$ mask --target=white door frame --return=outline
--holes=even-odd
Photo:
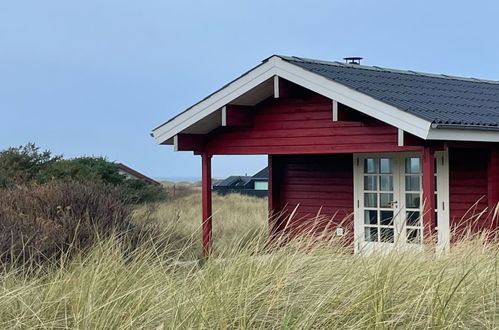
[[[441,151],[435,151],[436,164],[435,168],[437,177],[437,203],[436,207],[437,215],[437,240],[436,251],[439,252],[450,250],[450,214],[449,191],[449,156],[448,149]]]
[[[363,173],[363,165],[360,160],[366,157],[389,157],[394,159],[393,166],[394,199],[399,200],[401,197],[405,198],[402,187],[404,178],[403,171],[404,164],[402,162],[405,157],[418,156],[422,161],[422,154],[415,152],[396,152],[392,153],[361,153],[353,155],[354,189],[354,249],[356,254],[363,252],[367,246],[368,254],[372,249],[369,245],[382,247],[387,246],[389,250],[396,246],[394,243],[382,243],[366,244],[364,236],[363,212],[364,208],[363,195],[364,190]],[[435,169],[437,178],[437,182],[436,186],[437,192],[436,210],[438,223],[437,228],[437,238],[436,251],[443,251],[449,249],[450,241],[449,214],[449,181],[448,158],[448,150],[435,152]],[[401,225],[400,217],[405,214],[405,206],[400,200],[398,208],[394,208],[394,214],[398,219],[394,220],[395,230],[405,230],[405,225]],[[413,248],[422,247],[422,244],[397,244],[397,246],[403,246]],[[424,214],[421,208],[420,215]],[[422,177],[419,182],[422,184]],[[394,168],[398,165],[398,169]]]

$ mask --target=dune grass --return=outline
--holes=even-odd
[[[138,209],[136,216],[157,228],[161,227],[165,235],[163,243],[173,248],[154,249],[158,241],[131,250],[120,237],[99,241],[89,252],[80,254],[68,264],[55,264],[49,269],[5,268],[0,277],[0,328],[157,329],[216,329],[251,328],[306,329],[311,328],[344,329],[393,329],[397,328],[420,329],[446,329],[467,328],[493,329],[498,327],[498,247],[494,243],[475,238],[461,242],[449,253],[437,255],[429,251],[395,253],[365,257],[351,255],[334,239],[320,241],[303,238],[276,249],[266,243],[265,201],[235,196],[216,198],[214,228],[218,240],[218,255],[194,263],[177,262],[199,247],[191,237],[199,241],[197,197],[192,196],[168,205],[158,205],[155,210]],[[182,245],[178,245],[178,237],[184,237]]]
[[[213,194],[213,242],[216,242],[213,252],[214,256],[220,256],[227,252],[231,254],[232,250],[241,248],[256,239],[266,239],[268,235],[268,212],[267,199],[246,196],[235,194],[224,196]],[[176,247],[178,252],[182,253],[180,259],[190,259],[202,257],[201,236],[201,197],[198,193],[190,195],[167,203],[150,204],[137,209],[134,216],[136,223],[149,229],[153,232],[159,234],[161,240],[168,239],[171,248]]]

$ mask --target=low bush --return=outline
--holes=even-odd
[[[85,183],[52,181],[42,185],[35,184],[14,186],[9,188],[0,189],[0,253],[4,261],[24,262],[26,260],[41,262],[67,255],[74,251],[85,249],[91,246],[98,240],[107,237],[112,233],[125,232],[131,225],[131,209],[123,201],[122,193],[115,187],[94,182]]]
[[[120,173],[117,164],[102,157],[81,157],[70,159],[64,159],[59,155],[55,156],[48,150],[42,151],[34,144],[30,143],[24,146],[9,148],[0,152],[0,188],[12,187],[16,185],[35,184],[43,184],[54,180],[61,181],[95,182],[108,184],[117,187],[122,191],[125,203],[134,204],[149,202],[155,202],[167,199],[168,193],[163,187],[150,184],[144,181],[133,178],[128,178]]]

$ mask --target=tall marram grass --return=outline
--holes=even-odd
[[[232,196],[225,198],[226,205],[218,204],[217,232],[219,255],[189,263],[178,261],[186,257],[185,251],[197,248],[194,241],[199,239],[197,211],[191,211],[195,197],[187,198],[169,206],[164,205],[147,217],[156,226],[163,226],[164,238],[131,250],[119,236],[98,241],[90,252],[76,256],[68,264],[54,265],[49,272],[46,268],[35,269],[10,268],[0,274],[0,328],[159,329],[276,328],[289,329],[317,328],[356,329],[430,328],[443,329],[468,328],[492,329],[499,327],[498,312],[498,245],[476,238],[461,242],[451,252],[437,255],[429,251],[402,252],[364,257],[352,255],[333,239],[321,240],[303,238],[277,248],[267,245],[265,229],[264,201]],[[247,203],[248,209],[234,211],[224,210],[234,202]],[[249,229],[255,231],[243,244],[235,238],[243,236]],[[167,235],[185,238],[182,245]],[[159,242],[167,248],[154,249]],[[257,211],[252,212],[248,206],[258,207]],[[149,212],[141,210],[135,216]]]

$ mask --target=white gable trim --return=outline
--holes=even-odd
[[[235,99],[269,79],[274,78],[274,88],[278,87],[277,77],[283,78],[331,99],[344,104],[361,112],[423,139],[499,142],[499,132],[479,131],[451,129],[437,129],[431,128],[431,122],[425,120],[336,82],[285,61],[277,56],[273,56],[261,64],[193,106],[168,122],[153,130],[152,134],[158,144],[163,143],[202,119],[225,106]],[[220,118],[220,126],[224,119]]]
[[[153,130],[152,134],[157,143],[160,144],[171,138],[205,117],[223,107],[236,98],[262,83],[275,75],[275,67],[272,58],[256,67],[242,76],[230,83],[226,86],[190,108],[166,123]]]
[[[431,124],[430,122],[422,119],[357,91],[319,75],[297,66],[289,63],[281,59],[277,64],[279,76],[336,101],[344,104],[368,115],[419,137],[425,139]]]

